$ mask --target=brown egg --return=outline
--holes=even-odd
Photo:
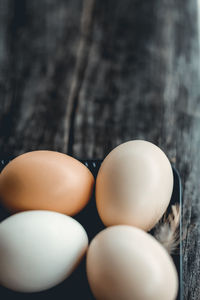
[[[86,205],[90,198],[92,193],[94,182],[94,178],[90,171],[79,161],[69,156],[62,153],[51,151],[33,151],[21,155],[11,161],[3,170],[0,177],[0,201],[5,208],[14,213],[15,212],[27,210],[51,210],[70,215],[73,215],[77,213]]]

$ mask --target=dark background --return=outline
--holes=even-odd
[[[20,1],[0,0],[0,153],[2,158],[37,149],[49,149],[64,152],[79,158],[103,158],[112,148],[121,143],[136,138],[149,140],[161,147],[175,164],[181,175],[183,187],[183,221],[184,225],[183,262],[184,299],[193,300],[200,300],[200,153],[200,36],[199,31],[200,27],[198,1],[162,0],[67,0]]]

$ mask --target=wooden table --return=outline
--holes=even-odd
[[[184,300],[200,300],[200,143],[200,37],[199,32],[200,26],[198,1],[162,0],[145,1],[141,0],[84,0],[44,0],[26,1],[0,0],[0,155],[4,157],[38,149],[50,149],[64,152],[79,158],[103,158],[114,146],[131,139],[143,139],[151,141],[161,147],[175,164],[181,175],[183,187],[183,218],[185,237],[183,245],[184,283]]]

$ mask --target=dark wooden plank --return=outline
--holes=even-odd
[[[41,5],[39,1],[12,1],[8,2],[4,1],[3,9],[1,13],[6,21],[2,21],[4,27],[5,37],[1,40],[1,44],[4,48],[6,53],[6,59],[1,72],[1,124],[0,135],[1,137],[0,148],[3,153],[11,153],[16,154],[37,148],[47,148],[63,150],[63,126],[68,97],[71,85],[71,79],[73,74],[76,61],[76,50],[80,35],[80,20],[82,5],[82,1],[43,1]]]
[[[184,205],[183,210],[183,220],[186,233],[183,261],[184,299],[200,299],[200,287],[199,283],[200,269],[200,209],[199,198],[200,186],[199,182],[200,164],[199,150],[200,140],[200,110],[199,101],[200,97],[199,80],[199,40],[197,3],[193,2],[165,1],[123,1],[123,5],[119,2],[110,1],[105,3],[101,1],[98,6],[98,13],[95,21],[93,42],[91,46],[89,60],[85,78],[80,95],[75,131],[74,155],[84,157],[102,157],[116,145],[130,139],[140,138],[149,140],[159,145],[175,163],[182,176]]]
[[[200,91],[199,87],[200,71],[198,1],[190,1],[154,0],[150,1],[128,0],[121,1],[89,0],[85,2],[85,10],[81,0],[61,0],[27,1],[0,0],[0,154],[4,156],[9,155],[17,155],[23,152],[36,149],[51,149],[61,151],[66,151],[79,158],[102,158],[115,146],[130,139],[140,138],[149,140],[159,145],[175,163],[181,174],[183,185],[183,218],[186,235],[184,242],[184,299],[196,300],[200,299],[200,211],[199,196],[200,158],[199,154],[200,138]]]

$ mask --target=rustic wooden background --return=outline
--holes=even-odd
[[[121,142],[137,138],[149,140],[159,145],[176,165],[181,174],[183,187],[183,218],[185,233],[183,261],[184,299],[191,300],[200,300],[200,143],[200,36],[199,32],[200,26],[198,0],[185,1],[177,0],[108,0],[45,0],[26,1],[0,0],[0,157],[19,154],[34,149],[50,149],[65,152],[78,158],[103,158],[106,153]]]

